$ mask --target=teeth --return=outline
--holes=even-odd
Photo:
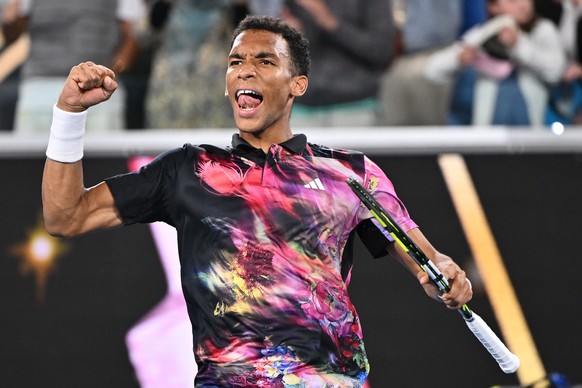
[[[239,90],[238,92],[237,90],[236,96],[237,98],[241,96],[243,94],[254,96],[258,98],[261,96],[256,92],[252,90]]]

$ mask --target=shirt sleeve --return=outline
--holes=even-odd
[[[545,82],[554,83],[559,81],[565,68],[566,58],[559,33],[556,27],[548,20],[540,18],[536,24],[536,26],[529,34],[519,31],[518,40],[515,46],[512,50],[512,56],[518,63],[532,71]]]
[[[114,176],[107,179],[105,181],[113,195],[116,205],[125,225],[129,225],[137,223],[147,223],[162,221],[174,226],[169,210],[173,202],[173,195],[177,173],[177,167],[183,157],[183,149],[176,149],[162,154],[148,164],[134,172]]]
[[[399,198],[392,183],[381,169],[367,157],[365,159],[366,171],[363,186],[366,187],[380,204],[390,215],[399,226],[406,232],[418,226],[411,218],[405,206]],[[373,217],[369,210],[362,206],[358,214],[359,222],[357,229],[358,235],[371,254],[376,258],[382,257],[387,255],[386,248],[390,242],[388,238],[381,231],[378,224],[373,221]]]

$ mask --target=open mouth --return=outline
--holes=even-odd
[[[258,107],[263,101],[263,96],[259,93],[253,90],[247,89],[241,89],[236,92],[236,99],[239,106],[241,110],[246,111],[252,111]]]

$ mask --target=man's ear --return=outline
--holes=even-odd
[[[294,97],[298,97],[304,95],[308,87],[308,77],[304,75],[301,75],[293,77],[291,87],[291,95]]]

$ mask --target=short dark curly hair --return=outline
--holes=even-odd
[[[309,47],[309,42],[303,34],[278,18],[266,16],[246,16],[239,24],[234,31],[231,40],[231,48],[237,36],[243,32],[249,30],[263,30],[272,32],[281,35],[287,43],[291,59],[292,67],[291,71],[293,76],[300,75],[308,75],[311,62]]]

